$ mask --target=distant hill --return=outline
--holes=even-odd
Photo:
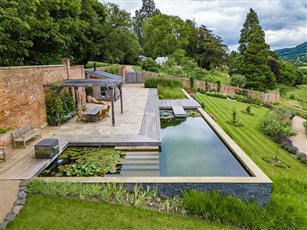
[[[276,50],[274,52],[285,61],[290,62],[297,65],[307,65],[307,42],[305,42],[293,48],[287,48]]]

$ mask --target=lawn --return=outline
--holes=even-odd
[[[27,198],[26,204],[16,220],[9,224],[8,229],[90,229],[238,229],[234,227],[229,227],[224,225],[211,223],[203,220],[158,212],[154,211],[105,203],[100,201],[91,201],[71,198],[51,197],[29,194]]]
[[[213,97],[197,94],[198,101],[205,104],[205,109],[208,113],[212,114],[217,118],[217,122],[236,143],[242,148],[263,171],[274,181],[275,178],[295,178],[306,182],[306,167],[284,150],[278,147],[278,145],[262,133],[260,129],[263,121],[269,112],[269,109],[262,107],[260,108],[252,107],[253,116],[240,112],[245,109],[249,104]],[[277,167],[264,161],[262,157],[273,157],[277,155],[284,162],[290,165],[292,167],[287,169]],[[235,127],[226,122],[231,120],[231,114],[234,108],[236,110],[240,121],[245,127]]]
[[[92,61],[88,61],[88,62],[85,66],[85,68],[90,69],[88,68],[93,68],[94,67],[94,63],[96,63],[96,67],[105,67],[109,65],[108,63],[102,62]]]
[[[300,101],[307,103],[307,85],[300,85],[302,86],[292,87],[286,87],[286,91],[287,90],[285,98],[290,99],[292,99]]]

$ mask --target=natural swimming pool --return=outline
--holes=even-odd
[[[205,177],[210,176],[220,176],[218,177],[228,176],[239,177],[250,176],[232,153],[202,117],[189,117],[185,120],[176,120],[173,118],[161,119],[161,134],[162,140],[160,156],[160,176],[201,176]],[[163,112],[163,116],[168,113]]]

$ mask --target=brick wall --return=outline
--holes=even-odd
[[[46,126],[47,123],[45,97],[45,90],[43,85],[53,81],[68,79],[80,79],[84,78],[83,66],[76,66],[70,67],[68,58],[63,60],[63,65],[59,65],[18,67],[4,67],[0,68],[0,127],[9,127],[13,130],[21,127],[27,124],[30,124],[34,127],[41,127]],[[0,136],[0,146],[7,146],[8,138],[9,134]],[[81,89],[79,93],[82,94]]]
[[[254,96],[261,100],[265,102],[275,102],[280,100],[280,94],[276,92],[276,93],[272,92],[266,93],[252,90],[244,89],[236,87],[224,85],[220,87],[220,92],[228,95],[232,95],[238,93],[243,90],[245,90],[248,92],[248,96]],[[185,87],[189,87],[190,85],[189,79],[182,77],[178,77],[170,75],[156,73],[144,71],[143,73],[143,77],[145,78],[150,76],[159,77],[166,77],[176,79],[182,82],[184,86]],[[194,83],[194,87],[197,89],[206,89],[206,83],[205,81],[201,81],[195,80]],[[209,91],[215,89],[217,89],[217,84],[215,83],[208,82],[207,85]]]

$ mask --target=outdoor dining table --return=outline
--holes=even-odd
[[[105,105],[95,105],[95,106],[88,108],[84,113],[83,111],[83,115],[85,115],[86,121],[91,122],[95,122],[99,120],[100,116],[100,112],[108,106]]]

